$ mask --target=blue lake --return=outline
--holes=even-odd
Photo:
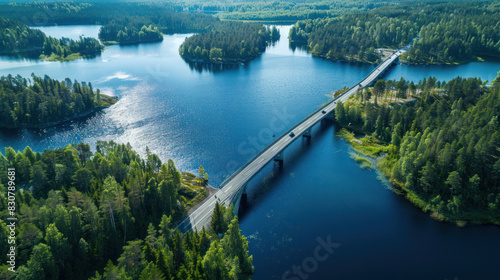
[[[147,146],[164,160],[172,158],[180,170],[195,172],[201,163],[209,174],[211,184],[216,186],[234,170],[245,163],[259,149],[273,140],[269,132],[279,135],[329,99],[328,94],[335,90],[355,84],[374,68],[370,65],[336,62],[313,57],[301,50],[292,51],[288,46],[288,26],[282,26],[280,43],[268,48],[264,54],[247,64],[231,69],[205,69],[187,64],[178,55],[178,47],[189,34],[166,35],[164,42],[129,46],[110,46],[99,57],[62,63],[0,57],[0,75],[46,75],[59,79],[69,78],[89,82],[104,93],[119,96],[119,103],[88,118],[45,129],[0,131],[0,145],[23,149],[27,145],[37,151],[62,147],[73,142],[85,142],[94,145],[97,140],[112,140],[122,143],[129,143],[143,155]],[[331,122],[326,121],[314,128],[312,140],[299,139],[285,153],[285,163],[282,169],[269,164],[250,184],[248,198],[240,212],[241,229],[248,238],[255,265],[255,279],[331,279],[499,279],[498,260],[494,256],[500,249],[500,228],[491,226],[460,228],[435,221],[389,190],[377,177],[376,172],[361,169],[349,156],[349,144],[334,136],[335,128]],[[448,80],[457,76],[476,77],[491,81],[500,69],[500,62],[484,62],[453,66],[415,66],[399,65],[392,68],[385,78],[417,80],[434,75],[440,80]],[[56,37],[97,36],[99,26],[60,26],[40,28],[47,34]],[[329,239],[336,244],[333,253],[322,248],[319,255],[315,249]]]

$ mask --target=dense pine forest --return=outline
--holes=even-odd
[[[72,81],[68,78],[64,81],[57,81],[47,76],[43,77],[38,77],[32,74],[31,79],[27,79],[20,76],[2,76],[0,79],[0,127],[16,128],[25,127],[34,127],[62,121],[84,114],[109,105],[115,103],[116,100],[100,93],[99,89],[93,90],[91,83]]]
[[[365,12],[347,14],[337,18],[299,21],[291,30],[289,36],[292,43],[304,46],[314,55],[330,59],[351,60],[373,63],[378,63],[378,54],[374,52],[374,48],[398,48],[409,44],[413,38],[419,36],[419,38],[409,52],[402,55],[401,59],[413,63],[461,63],[500,56],[500,28],[499,24],[500,8],[495,3],[481,2],[454,2],[442,4],[420,4],[402,5],[395,7],[384,7]]]
[[[435,218],[449,220],[454,222],[469,221],[476,223],[500,223],[500,125],[498,119],[500,108],[500,73],[490,88],[477,78],[456,78],[447,82],[441,82],[431,77],[416,84],[402,79],[398,81],[377,81],[373,88],[363,89],[345,104],[340,103],[336,109],[336,122],[341,126],[353,131],[367,135],[360,144],[352,145],[356,150],[388,154],[378,164],[395,186],[411,201],[425,211],[432,211]]]
[[[99,41],[93,38],[81,38],[77,41],[65,38],[57,39],[47,36],[39,30],[30,28],[21,22],[0,17],[0,54],[14,55],[19,55],[31,57],[41,57],[50,60],[60,60],[64,61],[71,60],[82,57],[93,57],[100,54],[103,48]]]
[[[260,24],[254,23],[230,22],[222,22],[216,30],[189,37],[185,41],[179,48],[179,52],[182,57],[189,61],[195,61],[227,63],[247,61],[252,59],[261,54],[269,43],[279,40],[279,32],[275,27],[271,28],[267,28]]]
[[[144,279],[207,279],[248,279],[253,272],[252,257],[248,255],[248,243],[238,228],[238,218],[234,216],[234,209],[217,206],[212,223],[214,230],[183,234],[173,228],[183,215],[190,202],[204,196],[203,180],[190,174],[178,172],[172,160],[162,163],[157,156],[148,151],[144,160],[129,145],[98,141],[95,154],[87,144],[70,145],[61,149],[35,153],[29,147],[17,152],[10,148],[5,148],[5,156],[0,154],[0,178],[7,178],[7,168],[16,168],[17,200],[16,213],[19,217],[16,242],[17,252],[17,279]],[[4,220],[7,216],[7,182],[3,179],[0,183],[0,212]],[[5,222],[0,221],[0,251],[6,252],[8,229]],[[11,279],[15,275],[6,269],[7,255],[1,254],[1,279]]]

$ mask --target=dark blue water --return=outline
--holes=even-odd
[[[272,134],[278,135],[328,100],[330,92],[356,83],[372,70],[373,66],[335,62],[314,58],[300,50],[290,51],[287,39],[288,27],[283,27],[281,43],[270,48],[260,57],[246,65],[221,71],[200,70],[185,63],[178,55],[178,47],[187,35],[165,36],[164,42],[134,46],[112,46],[97,58],[64,63],[31,61],[0,57],[0,74],[42,75],[47,74],[56,79],[70,78],[90,82],[105,93],[121,97],[117,104],[89,118],[45,129],[0,131],[0,145],[22,149],[27,145],[38,151],[48,148],[58,148],[73,142],[85,142],[93,144],[98,140],[112,140],[122,143],[128,142],[143,154],[147,146],[164,160],[172,157],[180,170],[195,171],[201,163],[209,173],[211,184],[216,185],[253,155],[262,146],[272,141]],[[390,279],[499,279],[495,254],[500,248],[500,228],[487,226],[462,229],[436,222],[393,193],[378,179],[375,172],[360,169],[349,156],[349,147],[344,141],[334,138],[334,125],[327,121],[314,128],[312,140],[300,139],[285,152],[285,163],[282,170],[270,164],[250,184],[248,198],[240,214],[242,231],[249,239],[256,272],[254,279]],[[404,78],[416,81],[432,75],[441,80],[448,80],[459,75],[463,77],[480,77],[491,81],[500,69],[500,62],[468,63],[461,66],[396,66],[386,76],[392,79]],[[43,28],[51,36],[95,36],[98,26]],[[329,239],[334,245],[333,252],[315,248]]]

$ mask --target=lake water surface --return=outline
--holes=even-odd
[[[46,75],[59,79],[69,78],[92,83],[93,87],[120,98],[117,104],[88,118],[45,129],[0,131],[0,145],[22,149],[27,145],[37,151],[59,148],[71,143],[85,142],[94,145],[97,140],[112,140],[122,143],[129,143],[143,155],[147,146],[164,160],[172,158],[180,170],[195,171],[201,163],[210,176],[210,183],[215,186],[254,155],[259,149],[273,140],[271,134],[279,135],[327,101],[329,92],[358,83],[374,66],[329,61],[313,57],[301,50],[292,51],[288,46],[287,36],[289,27],[280,27],[281,39],[279,43],[268,48],[262,56],[245,65],[230,69],[204,70],[183,61],[178,54],[178,47],[189,34],[165,35],[164,42],[129,46],[111,46],[98,57],[62,63],[0,57],[0,75]],[[280,169],[270,164],[250,182],[248,198],[240,212],[240,227],[249,240],[251,253],[254,257],[256,279],[500,279],[496,254],[500,249],[500,228],[491,226],[460,228],[435,221],[389,190],[377,177],[376,172],[361,169],[349,156],[349,144],[334,136],[335,128],[331,122],[325,121],[314,128],[311,140],[299,139],[286,150],[284,167]],[[402,77],[416,82],[425,77],[434,76],[441,80],[448,80],[458,76],[492,80],[500,69],[498,61],[451,66],[394,66],[385,78],[398,79]],[[60,26],[40,28],[49,35],[59,37],[97,36],[99,26]],[[315,249],[329,239],[335,245],[332,253],[322,250],[315,254]]]

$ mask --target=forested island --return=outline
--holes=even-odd
[[[0,13],[0,15],[9,13],[9,17],[16,19],[24,19],[27,14],[35,17],[40,10],[51,15],[47,20],[43,21],[43,25],[68,24],[68,22],[84,24],[103,24],[99,32],[99,39],[106,44],[132,44],[163,41],[163,33],[179,33],[196,32],[200,33],[187,39],[179,50],[182,57],[188,61],[216,63],[233,63],[247,61],[256,57],[264,51],[267,44],[279,40],[280,34],[276,28],[267,28],[259,23],[220,21],[220,19],[209,15],[179,12],[179,7],[175,5],[152,3],[94,3],[88,4],[66,3],[29,3],[14,5],[0,5],[5,11]],[[36,24],[41,22],[34,21],[30,24]]]
[[[452,63],[457,64],[480,60],[491,57],[500,57],[500,29],[498,25],[500,14],[500,9],[497,5],[486,2],[454,2],[437,4],[421,3],[402,4],[392,7],[383,7],[365,12],[348,14],[335,18],[298,21],[290,31],[289,38],[293,44],[305,46],[311,54],[329,59],[356,61],[371,63],[379,63],[380,54],[374,50],[380,48],[399,48],[410,43],[414,37],[419,37],[409,52],[402,55],[401,60],[410,63]]]
[[[132,44],[150,42],[158,42],[163,40],[163,35],[158,29],[158,28],[151,25],[147,26],[143,24],[141,28],[137,27],[139,26],[131,25],[126,26],[113,22],[102,27],[99,32],[99,39],[105,44],[119,43],[120,44]]]
[[[179,48],[179,53],[185,60],[193,62],[214,63],[225,63],[227,64],[244,62],[253,59],[262,53],[268,44],[279,40],[280,35],[276,27],[270,28],[265,27],[261,24],[254,23],[232,22],[221,22],[216,30],[192,36],[186,39]]]
[[[17,279],[29,280],[40,279],[173,279],[177,280],[194,279],[249,279],[253,272],[252,257],[248,255],[248,242],[238,229],[238,218],[234,216],[234,209],[216,206],[211,226],[216,230],[205,230],[183,234],[173,229],[192,201],[205,196],[205,190],[201,184],[201,178],[193,180],[194,175],[186,176],[178,172],[173,162],[162,163],[158,157],[148,151],[144,160],[129,145],[98,141],[95,154],[87,144],[70,145],[59,150],[47,150],[42,153],[33,152],[29,147],[17,152],[10,148],[5,148],[5,156],[0,153],[0,173],[2,178],[7,178],[8,168],[15,168],[17,192],[16,213],[20,218],[18,224],[16,265]],[[7,197],[7,186],[3,180],[0,186],[0,212],[4,220],[8,216]],[[7,252],[9,229],[4,221],[0,219],[0,251]],[[7,254],[1,254],[0,279],[11,279],[16,275],[6,269]]]
[[[25,57],[40,58],[51,61],[68,61],[84,57],[94,57],[100,54],[104,47],[94,38],[81,38],[77,41],[65,38],[59,39],[47,36],[40,30],[30,28],[20,21],[12,20],[0,17],[0,55],[17,55]]]
[[[154,6],[140,6],[138,11],[142,11],[141,16],[132,16],[130,10],[124,14],[118,14],[113,17],[110,22],[101,27],[99,34],[99,39],[105,43],[112,43],[129,44],[149,42],[157,42],[163,40],[163,33],[173,34],[174,33],[203,32],[219,26],[220,22],[218,18],[203,14],[177,13],[165,8],[157,10]]]
[[[123,44],[132,44],[162,41],[163,37],[162,32],[169,33],[179,32],[183,33],[192,32],[202,32],[208,30],[215,23],[220,22],[217,18],[203,14],[181,13],[174,6],[149,3],[142,4],[138,3],[20,3],[16,4],[0,4],[0,15],[13,19],[18,26],[21,20],[27,25],[38,26],[85,24],[102,24],[98,37],[103,43],[110,44],[116,43]]]
[[[163,39],[162,33],[178,33],[203,32],[213,29],[215,25],[221,23],[219,19],[210,15],[182,12],[183,8],[170,3],[126,3],[122,2],[114,3],[101,2],[89,3],[51,3],[31,2],[33,3],[0,4],[0,15],[14,20],[23,21],[26,25],[35,26],[69,25],[80,24],[98,24],[103,25],[99,33],[99,39],[106,43],[121,43],[126,44],[159,41]]]
[[[375,83],[374,87],[362,89],[345,104],[339,103],[335,111],[336,123],[350,131],[367,135],[363,138],[356,140],[353,134],[344,130],[341,134],[351,142],[355,150],[363,154],[371,156],[387,155],[378,159],[378,167],[384,172],[398,192],[424,211],[430,211],[435,219],[448,221],[463,225],[468,221],[475,224],[490,223],[500,225],[500,149],[500,127],[498,116],[500,109],[500,71],[498,76],[489,87],[478,78],[456,78],[447,82],[441,82],[432,77],[423,80],[416,84],[402,79],[398,81],[380,80]],[[363,163],[362,158],[356,160]]]
[[[116,99],[100,93],[99,89],[94,90],[91,83],[72,81],[68,78],[63,81],[58,81],[46,76],[42,78],[32,74],[31,80],[18,76],[14,77],[11,75],[0,77],[0,128],[12,128],[37,127],[51,125],[86,115],[116,103]]]

